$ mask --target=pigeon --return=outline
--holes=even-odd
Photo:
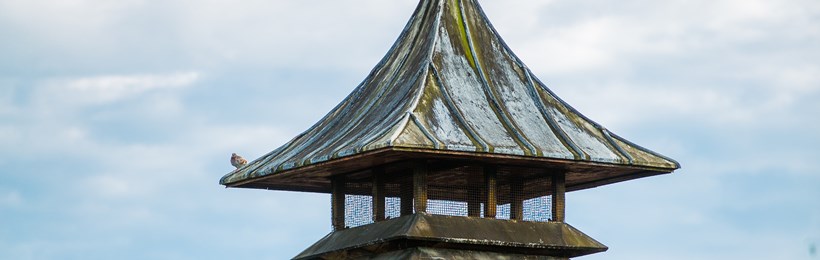
[[[248,161],[242,157],[236,154],[237,153],[232,153],[231,160],[230,159],[231,165],[232,165],[238,169],[239,168],[245,165]]]

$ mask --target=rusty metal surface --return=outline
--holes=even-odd
[[[495,252],[507,254],[540,255],[559,257],[574,257],[606,251],[607,247],[566,223],[556,222],[531,222],[433,215],[419,213],[368,225],[333,232],[322,239],[298,255],[294,259],[316,259],[320,257],[345,255],[350,257],[355,256],[372,255],[410,248],[427,247],[470,250],[481,252]]]
[[[679,168],[679,164],[673,160],[629,142],[582,115],[555,95],[513,54],[493,28],[475,0],[422,0],[397,41],[384,58],[351,94],[315,125],[283,146],[224,176],[220,183],[230,186],[283,172],[296,171],[300,174],[315,174],[305,167],[385,149],[412,149],[439,152],[469,152],[477,155],[499,155],[555,159],[570,162],[586,162],[620,166],[650,168],[657,173],[670,172]]]

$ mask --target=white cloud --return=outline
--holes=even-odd
[[[53,99],[61,99],[59,100],[72,99],[76,102],[94,104],[104,104],[143,94],[150,91],[154,91],[162,89],[171,89],[189,86],[196,82],[200,77],[199,72],[187,72],[162,75],[111,75],[88,77],[50,80],[46,83],[47,86],[44,91],[51,92]]]
[[[540,14],[540,26],[534,26],[526,18],[520,28],[514,19],[499,19],[494,21],[503,36],[510,34],[512,48],[537,75],[562,97],[585,114],[609,127],[616,129],[626,125],[637,125],[665,118],[693,119],[715,125],[736,124],[747,127],[798,121],[805,112],[798,107],[820,91],[820,72],[817,61],[820,57],[815,46],[805,43],[820,41],[820,30],[813,30],[820,22],[815,18],[820,6],[816,1],[722,1],[668,1],[661,5],[648,5],[635,2],[601,3],[594,1],[554,2],[529,10],[515,10],[502,15],[514,16],[517,11]]]
[[[410,12],[417,1],[386,1],[376,0],[334,1],[324,0],[322,1],[252,1],[239,6],[232,2],[216,1],[208,1],[204,4],[199,1],[193,3],[185,1],[184,5],[196,5],[197,8],[182,9],[178,15],[184,17],[181,32],[183,39],[198,58],[214,61],[245,62],[283,68],[324,68],[347,69],[351,67],[368,71],[387,50],[403,27]],[[338,14],[344,14],[345,23],[334,19],[315,19],[315,17],[339,17]],[[370,39],[374,37],[382,37],[376,41],[362,41],[363,37]],[[373,52],[374,48],[382,51]]]
[[[514,18],[494,20],[501,33],[529,66],[539,74],[557,74],[611,71],[618,75],[633,68],[636,62],[648,59],[669,59],[673,63],[696,54],[705,62],[730,63],[739,61],[750,54],[755,56],[778,49],[792,49],[788,42],[820,38],[820,30],[811,30],[818,23],[814,17],[820,10],[820,5],[815,1],[744,1],[723,0],[719,1],[667,1],[662,5],[649,5],[630,2],[602,3],[596,1],[552,2],[526,10],[514,9],[504,13],[494,10],[489,10],[502,18],[509,15]],[[716,57],[724,58],[731,53],[738,53],[734,60],[705,60]],[[515,17],[522,13],[535,13],[520,23]],[[757,50],[739,49],[739,47],[767,46],[768,48]],[[531,17],[538,17],[537,27],[532,25]],[[766,63],[757,58],[758,63]]]
[[[15,113],[0,114],[0,144],[4,147],[15,147],[14,151],[0,150],[0,154],[9,154],[13,152],[23,156],[53,156],[65,153],[72,154],[76,151],[111,153],[102,149],[111,149],[101,135],[120,134],[114,130],[105,130],[112,125],[136,121],[140,121],[151,129],[162,126],[169,127],[185,113],[185,105],[181,99],[187,87],[193,86],[202,77],[200,72],[181,72],[183,73],[116,75],[53,78],[31,81],[25,92],[18,94],[8,91],[0,91],[0,100],[7,100],[11,102],[0,105],[0,109],[8,104],[10,111],[25,111],[25,114]],[[137,139],[125,143],[135,142],[139,143],[141,136],[130,136]]]
[[[534,65],[539,70],[559,73],[569,71],[576,71],[594,68],[609,67],[616,59],[615,54],[608,45],[612,44],[611,39],[615,38],[613,27],[617,27],[618,22],[610,18],[601,18],[546,33],[541,34],[541,39],[530,42],[521,47],[523,51],[537,55],[527,55],[526,60],[537,60]]]
[[[367,70],[384,54],[372,51],[375,47],[386,51],[403,26],[417,0],[393,1],[369,0],[345,1],[263,1],[259,0],[245,1],[241,4],[219,0],[195,1],[186,0],[158,1],[107,1],[89,0],[52,2],[35,0],[0,2],[0,29],[5,18],[14,32],[19,32],[19,42],[28,42],[33,44],[8,43],[16,56],[49,63],[55,67],[90,66],[100,68],[98,63],[111,62],[127,66],[144,62],[159,66],[196,63],[207,66],[221,66],[234,63],[293,68],[348,68],[352,65]],[[51,59],[44,60],[37,55],[30,55],[31,49],[51,53]],[[344,23],[329,19],[316,19],[316,17],[331,17],[338,14],[345,14]],[[363,41],[359,39],[376,35],[385,37],[379,41]],[[316,45],[337,46],[341,48],[321,48]]]
[[[173,142],[161,144],[109,144],[90,136],[86,139],[82,151],[86,160],[93,162],[99,170],[73,177],[79,181],[76,185],[77,193],[99,201],[136,200],[144,200],[158,198],[170,189],[192,183],[210,183],[217,187],[216,180],[232,169],[228,160],[232,151],[245,155],[249,159],[254,159],[270,151],[274,147],[283,143],[290,137],[278,129],[269,127],[193,125],[189,128],[179,130],[189,134],[180,134]],[[48,148],[47,144],[38,144],[45,149],[60,149]]]

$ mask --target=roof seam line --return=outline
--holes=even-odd
[[[605,138],[611,145],[613,147],[626,159],[629,164],[634,164],[634,160],[632,156],[630,155],[612,139],[610,132],[605,128],[601,126],[596,124],[596,128],[601,131]]]
[[[529,89],[529,94],[534,100],[536,105],[545,121],[568,151],[570,151],[576,159],[582,159],[588,157],[569,137],[558,125],[554,118],[552,118],[546,109],[542,99],[538,93],[529,70],[526,66],[520,65],[524,71]]]
[[[439,39],[439,27],[441,22],[441,18],[443,14],[444,10],[444,1],[439,1],[439,3],[438,10],[436,14],[436,18],[434,23],[433,30],[430,32],[432,36],[431,43],[433,43],[429,46],[436,46],[437,43]],[[431,48],[430,52],[427,58],[427,62],[428,64],[432,64],[433,57],[435,53],[434,49],[436,48],[432,47]]]
[[[399,126],[396,131],[392,134],[388,140],[388,146],[391,146],[393,143],[398,137],[407,125],[409,121],[409,113],[405,113],[404,117],[403,115],[402,117],[400,123],[399,121]]]
[[[369,79],[366,79],[341,103],[334,108],[331,113],[328,114],[306,131],[293,140],[295,141],[303,136],[316,130],[317,133],[307,137],[307,139],[294,146],[290,146],[281,152],[284,154],[291,151],[293,147],[303,148],[315,142],[318,137],[329,131],[332,127],[327,126],[323,128],[318,128],[327,120],[327,125],[336,126],[341,120],[332,116],[334,111],[341,112],[338,114],[343,114],[350,110],[353,105],[349,101],[357,98],[362,92],[361,88],[367,83]],[[271,168],[275,171],[286,163],[286,158],[279,158],[283,160]],[[342,109],[339,111],[336,109]]]
[[[367,112],[371,110],[378,101],[383,99],[387,91],[397,79],[397,75],[401,72],[405,65],[408,58],[413,52],[407,52],[401,59],[397,67],[400,68],[391,73],[389,82],[381,84],[377,97],[373,99],[363,107],[363,111],[356,116],[340,131],[344,133],[339,135],[342,136],[349,134],[351,130],[360,124],[364,119]],[[336,146],[330,151],[329,158],[338,158],[341,147],[344,147],[352,142],[346,142]],[[413,17],[406,27],[405,30],[407,34],[402,35],[409,35],[412,31],[413,26],[416,22],[415,15]],[[325,149],[316,149],[305,156],[304,160],[309,162],[313,156]],[[399,44],[404,37],[400,37],[396,44],[391,48],[391,52],[398,49]],[[419,28],[410,39],[416,39],[421,32]],[[410,41],[410,47],[411,51],[415,46],[415,41]],[[426,16],[422,16],[418,27],[422,27],[423,21]],[[386,57],[391,56],[390,51]],[[332,143],[336,144],[337,142]],[[327,148],[328,146],[323,147]]]
[[[489,152],[489,147],[485,141],[469,126],[461,113],[455,105],[445,87],[440,79],[438,71],[431,62],[430,68],[433,73],[433,77],[441,92],[446,104],[448,110],[450,110],[456,118],[458,122],[467,132],[467,134],[481,146],[482,151]]]
[[[416,92],[410,105],[407,107],[406,112],[411,112],[416,109],[421,99],[425,92],[427,79],[426,80],[426,76],[421,82]],[[436,17],[432,28],[429,33],[432,37],[429,43],[431,47],[434,45],[438,39],[438,34],[436,29],[440,23],[443,7],[443,2],[440,2],[436,13]],[[379,135],[375,135],[367,140],[361,148],[359,148],[359,152],[362,152],[366,146],[370,145],[377,137],[384,135],[385,131],[386,132],[390,130],[384,130]],[[435,53],[431,50],[430,50],[426,60],[423,61],[427,64],[421,67],[428,67],[432,62],[432,55]],[[420,74],[414,79],[417,80],[421,77],[427,75],[421,72],[425,69],[418,70]],[[391,146],[393,141],[394,137],[391,137],[388,141]],[[422,30],[419,30],[419,35]],[[432,8],[431,6],[426,8]]]
[[[427,76],[422,81],[414,99],[410,106],[407,110],[407,114],[411,116],[414,122],[428,139],[433,142],[435,148],[440,150],[442,142],[441,142],[436,138],[429,131],[420,121],[413,112],[417,107],[427,88]],[[438,6],[432,28],[429,33],[431,35],[429,45],[434,46],[438,41],[438,29],[441,22],[441,18],[444,11],[444,1],[438,1]],[[435,51],[431,48],[425,61],[427,66],[422,67],[432,67],[433,62],[432,62]],[[391,145],[395,138],[391,138],[390,141]]]
[[[427,80],[426,76],[421,82],[420,82],[414,97],[414,101],[410,104],[401,120],[406,120],[407,114],[412,115],[412,112],[418,104],[425,91]],[[371,144],[376,138],[381,136],[388,132],[390,128],[386,128],[388,129],[382,131],[382,133],[373,136],[366,141],[365,141],[363,146],[359,150],[359,152],[363,151],[365,147]],[[388,145],[392,145],[395,140],[401,132],[406,125],[406,122],[403,122],[401,127],[388,139]],[[421,72],[424,70],[419,70],[417,77],[415,79],[416,81],[420,78],[428,74]],[[439,145],[435,142],[436,144],[436,148]],[[429,61],[426,63],[429,64]]]
[[[338,109],[342,109],[341,114],[347,113],[351,109],[352,105],[347,101],[351,100],[355,100],[363,91],[364,86],[371,82],[372,76],[377,74],[379,70],[384,69],[384,65],[390,60],[390,55],[398,49],[402,41],[403,36],[408,34],[413,25],[416,21],[416,15],[410,17],[410,19],[402,30],[400,37],[396,40],[387,53],[371,71],[367,77],[357,86],[352,93],[347,96],[343,102],[339,104],[331,111],[335,111]],[[339,120],[332,117],[330,112],[324,117],[310,128],[301,134],[299,137],[303,136],[309,132],[314,130],[326,120],[330,119],[329,125],[334,125],[338,124]],[[298,145],[296,147],[305,147],[315,142],[317,138],[333,127],[325,127],[319,130],[320,134],[316,134],[312,135]],[[274,172],[288,162],[284,157],[280,159],[285,159],[272,168]],[[283,153],[291,149],[286,149],[281,152]],[[418,8],[423,8],[421,2]],[[293,140],[294,142],[298,137]]]
[[[377,97],[372,100],[363,107],[363,111],[356,114],[354,118],[344,125],[344,129],[340,130],[344,134],[339,134],[339,136],[343,136],[348,134],[354,128],[360,124],[364,119],[369,111],[371,111],[377,102],[377,101],[382,100],[390,85],[382,85],[378,92]],[[316,149],[310,153],[305,156],[306,160],[310,160],[314,155],[324,149]],[[331,157],[336,157],[338,151],[332,153]],[[404,61],[403,59],[401,65],[403,65]],[[324,147],[327,148],[327,146]]]
[[[438,9],[436,13],[436,17],[432,28],[429,33],[431,37],[429,44],[429,46],[435,46],[438,40],[438,29],[441,21],[441,17],[443,12],[443,1],[439,1]],[[427,78],[426,80],[426,76],[422,83],[420,90],[415,97],[408,110],[408,113],[416,109],[421,99],[425,92]],[[434,47],[431,47],[425,61],[426,65],[421,67],[429,67],[432,62],[435,51],[433,51]]]
[[[521,134],[518,127],[511,121],[506,111],[502,109],[495,95],[491,89],[487,80],[487,76],[482,67],[473,43],[472,33],[467,21],[465,11],[461,0],[459,0],[459,10],[461,18],[464,22],[462,25],[466,34],[468,47],[471,54],[474,60],[474,64],[479,75],[478,76],[482,85],[482,90],[491,103],[491,107],[495,113],[501,120],[501,122],[508,131],[516,138],[518,143],[523,144],[529,150],[532,155],[536,156],[538,155],[538,151],[532,143],[523,136]]]
[[[434,145],[435,150],[436,149],[440,149],[441,148],[440,141],[435,138],[429,131],[428,129],[421,124],[419,119],[415,116],[415,114],[408,112],[408,113],[411,118],[413,122],[422,132]]]
[[[616,134],[612,134],[614,139],[616,139],[636,148],[637,149],[650,154],[666,160],[672,163],[678,168],[680,168],[680,163],[673,159],[664,155],[660,154],[656,152],[634,143],[621,137]]]
[[[371,136],[364,142],[362,142],[363,146],[355,150],[359,151],[362,151],[364,147],[373,141],[377,138],[382,136],[387,132],[391,129],[390,128],[386,128],[379,133],[379,134]],[[355,141],[355,137],[349,141],[335,147],[333,151],[336,151],[332,157],[338,157],[337,153],[341,151],[337,151],[343,147],[348,145],[354,141]],[[418,81],[418,80],[423,74],[420,70],[414,78],[414,82]],[[359,123],[361,122],[357,122],[357,124]]]
[[[271,155],[270,157],[265,159],[265,162],[262,162],[251,170],[250,169],[246,172],[246,176],[250,175],[252,172],[256,171],[263,166],[263,165],[272,160],[277,156],[292,147],[296,140],[304,136],[304,133],[303,133],[294,138],[283,146],[282,145],[282,149],[278,151],[273,151],[277,153],[275,155]],[[273,170],[275,171],[275,167]],[[270,153],[273,154],[273,152]]]

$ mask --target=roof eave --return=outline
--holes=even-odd
[[[264,174],[254,173],[248,174],[239,169],[239,173],[233,171],[221,179],[221,184],[231,188],[251,188],[294,191],[328,193],[330,189],[329,177],[337,175],[366,171],[374,166],[400,163],[413,160],[458,160],[466,163],[475,164],[489,163],[508,166],[543,168],[564,169],[570,174],[567,189],[571,191],[584,189],[651,176],[671,173],[678,168],[608,163],[604,162],[583,161],[516,155],[496,154],[480,152],[453,151],[424,148],[395,147],[386,147],[368,151],[326,161],[277,172]],[[226,181],[228,177],[234,174],[242,174],[249,176],[233,181]],[[593,178],[578,178],[578,181],[573,181],[572,175],[587,177],[591,174],[596,174]],[[586,169],[597,169],[593,173]]]

